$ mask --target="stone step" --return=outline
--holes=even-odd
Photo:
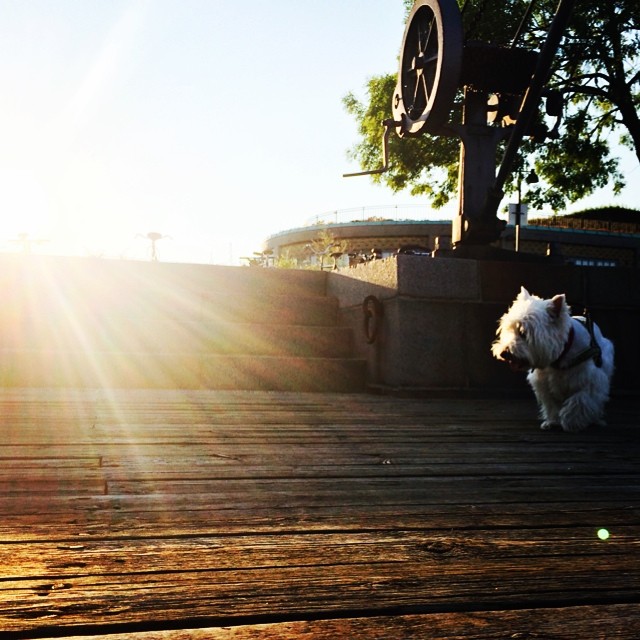
[[[99,352],[27,350],[13,350],[5,349],[0,351],[0,386],[9,387],[141,388],[224,389],[291,391],[360,392],[365,389],[365,361],[353,358],[324,358],[281,356],[215,355],[193,353]]]
[[[44,318],[14,326],[10,331],[5,324],[0,332],[0,349],[13,350],[18,349],[99,352],[119,351],[123,352],[174,353],[178,352],[212,354],[279,355],[293,355],[303,357],[349,357],[353,352],[353,334],[350,328],[338,326],[321,326],[273,324],[261,324],[209,321],[183,320],[159,316],[142,321],[135,318],[120,318],[116,323],[113,318],[101,323],[50,323]]]
[[[319,296],[300,296],[290,297],[268,294],[259,296],[219,294],[216,298],[209,297],[191,306],[176,304],[127,300],[102,311],[90,307],[83,301],[65,299],[49,300],[29,299],[4,306],[0,310],[0,348],[12,348],[19,344],[29,348],[54,348],[75,349],[80,348],[117,349],[119,344],[123,350],[126,345],[146,345],[152,351],[163,350],[163,344],[183,340],[204,346],[209,343],[221,345],[226,338],[236,337],[236,342],[244,333],[252,341],[252,334],[278,337],[289,326],[317,328],[319,337],[329,344],[332,335],[327,329],[336,328],[337,299]],[[292,339],[299,342],[302,329],[292,330]],[[230,325],[241,325],[235,332]]]
[[[157,327],[157,337],[177,335],[171,326],[182,324],[194,330],[198,321],[204,324],[197,334],[212,335],[214,326],[221,323],[303,325],[328,327],[336,325],[338,305],[336,298],[323,295],[325,273],[313,272],[197,265],[171,265],[69,258],[37,258],[33,256],[0,256],[0,293],[4,302],[0,307],[0,347],[12,348],[19,344],[29,347],[39,346],[72,349],[84,344],[117,349],[120,339],[128,343],[151,342]]]
[[[92,304],[97,300],[110,304],[127,295],[145,296],[153,298],[169,295],[175,299],[197,297],[208,292],[231,292],[235,295],[250,295],[268,293],[290,296],[303,295],[326,295],[327,273],[316,271],[239,267],[194,264],[160,263],[90,258],[60,257],[17,254],[0,254],[0,289],[8,296],[12,291],[21,296],[25,290],[32,290],[35,294],[73,297],[79,295]]]
[[[326,295],[326,273],[270,269],[27,256],[0,256],[0,293],[4,299],[0,311],[0,386],[46,386],[121,388],[191,388],[321,391],[362,391],[365,387],[365,361],[353,359],[352,330],[337,326],[338,299]]]
[[[350,357],[353,352],[353,334],[350,328],[335,326],[309,326],[301,325],[193,322],[185,324],[172,324],[164,328],[154,328],[153,336],[161,336],[160,344],[163,352],[197,352],[214,355],[254,355],[341,358]],[[136,337],[135,333],[131,331],[130,336]],[[145,336],[138,334],[144,342]],[[136,351],[136,345],[132,345],[132,350]]]
[[[312,326],[334,326],[337,320],[338,304],[337,298],[325,296],[315,296],[299,294],[293,295],[274,294],[269,292],[263,292],[258,294],[240,296],[220,293],[214,295],[210,294],[203,296],[201,312],[201,316],[204,320],[215,321],[223,319],[249,323],[284,324],[296,324]]]

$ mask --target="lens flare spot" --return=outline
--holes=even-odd
[[[600,540],[605,541],[609,539],[610,537],[610,533],[607,529],[603,528],[602,528],[597,531],[597,535]]]

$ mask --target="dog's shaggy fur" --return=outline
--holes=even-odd
[[[529,370],[527,379],[536,396],[542,420],[541,429],[548,429],[554,426],[560,426],[566,431],[580,431],[592,425],[603,425],[604,408],[609,396],[611,378],[613,373],[614,348],[611,341],[603,337],[597,325],[593,324],[593,336],[601,352],[601,362],[595,357],[588,357],[581,361],[579,356],[592,346],[592,337],[583,318],[571,316],[563,294],[545,300],[531,294],[523,287],[507,313],[502,316],[497,332],[497,338],[492,347],[493,357],[508,362],[514,370]]]

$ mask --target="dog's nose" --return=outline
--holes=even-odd
[[[509,361],[512,359],[512,356],[509,350],[507,349],[505,349],[500,355],[500,357],[504,360],[508,362]]]

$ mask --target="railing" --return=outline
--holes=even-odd
[[[573,218],[561,216],[552,216],[552,217],[540,219],[529,219],[528,226],[536,226],[575,230],[592,231],[611,233],[615,233],[636,234],[640,233],[640,223],[626,222],[620,222],[601,220],[594,220],[578,218]]]
[[[316,226],[324,224],[336,224],[352,222],[373,222],[394,221],[410,219],[439,219],[443,217],[442,212],[435,211],[425,204],[412,204],[410,205],[390,205],[357,207],[328,211],[309,217],[303,222],[302,226]]]

